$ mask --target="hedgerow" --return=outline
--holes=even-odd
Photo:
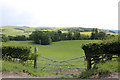
[[[29,60],[30,59],[34,60],[34,58],[38,55],[31,53],[31,47],[15,46],[3,46],[2,49],[2,56],[3,60],[6,59],[10,58],[8,59],[13,58],[17,58],[23,61]]]
[[[88,56],[96,55],[107,54],[116,55],[120,55],[119,51],[120,52],[119,46],[120,48],[120,40],[115,40],[113,41],[109,41],[98,43],[92,43],[83,45],[82,48],[85,52],[85,55]]]

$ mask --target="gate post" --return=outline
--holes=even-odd
[[[37,56],[35,56],[34,63],[34,68],[37,69]],[[35,46],[34,51],[35,55],[38,50],[37,46],[36,48]]]
[[[87,70],[91,69],[91,57],[89,56],[87,56]]]

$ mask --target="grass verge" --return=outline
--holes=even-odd
[[[109,61],[108,61],[104,63],[98,63],[95,68],[88,71],[88,70],[84,72],[82,72],[79,76],[79,78],[88,78],[93,75],[99,74],[100,75],[106,74],[114,72],[120,72],[118,68],[120,67],[120,65],[117,64],[120,62],[116,61],[111,61],[113,60]]]
[[[18,73],[21,72],[25,71],[26,72],[30,75],[35,76],[47,76],[52,74],[48,72],[46,72],[40,71],[39,69],[35,69],[31,67],[25,66],[21,65],[23,64],[11,62],[6,61],[2,61],[2,71],[10,71]]]

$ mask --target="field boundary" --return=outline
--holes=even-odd
[[[65,74],[69,74],[78,73],[78,71],[81,71],[86,69],[84,68],[80,68],[80,66],[85,66],[86,65],[85,60],[85,56],[82,56],[78,57],[65,60],[59,61],[48,58],[43,56],[39,56],[39,59],[36,59],[42,62],[38,62],[37,60],[37,68],[39,68],[41,72],[42,71],[49,71],[53,73]],[[67,72],[69,73],[64,73]]]

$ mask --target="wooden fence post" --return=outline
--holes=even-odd
[[[37,69],[37,56],[35,56],[34,63],[34,68]],[[35,55],[36,53],[38,50],[38,49],[39,48],[35,47],[34,51]]]
[[[87,57],[87,70],[91,69],[91,57]]]

